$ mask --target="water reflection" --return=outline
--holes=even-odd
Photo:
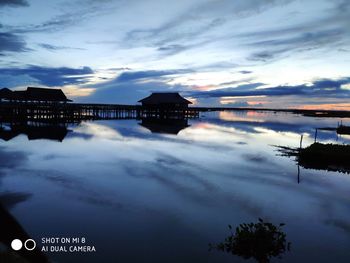
[[[248,259],[253,258],[260,263],[269,263],[271,259],[275,257],[282,258],[282,256],[286,251],[290,251],[290,245],[291,243],[286,240],[286,234],[282,231],[283,223],[276,226],[272,223],[264,222],[260,217],[258,223],[243,223],[235,228],[235,233],[232,232],[232,226],[229,224],[229,229],[231,233],[224,241],[215,245],[209,244],[210,249],[216,249],[220,251],[229,253]]]
[[[0,145],[0,187],[0,254],[0,262],[22,262],[37,263],[47,262],[46,256],[42,254],[38,248],[37,248],[30,252],[24,249],[15,252],[11,247],[11,242],[15,239],[19,239],[23,242],[31,238],[24,229],[23,227],[9,211],[21,203],[27,202],[32,197],[32,193],[14,191],[4,191],[5,187],[1,185],[3,180],[6,179],[6,175],[8,175],[8,171],[13,171],[27,163],[28,157],[23,151],[14,151]]]
[[[29,141],[23,136],[18,136],[7,142],[0,140],[0,193],[13,192],[27,193],[30,197],[25,199],[11,211],[29,235],[38,238],[45,236],[84,236],[98,249],[95,254],[47,254],[53,262],[162,262],[177,263],[208,262],[223,263],[232,262],[232,255],[225,253],[206,253],[206,243],[211,240],[221,240],[227,234],[216,226],[229,222],[237,226],[242,222],[251,222],[261,215],[273,222],[288,222],[288,238],[293,244],[292,252],[283,254],[283,262],[331,262],[335,256],[338,263],[348,263],[350,200],[348,192],[350,185],[350,176],[334,172],[309,170],[303,171],[303,183],[297,186],[295,161],[277,155],[273,145],[284,145],[296,148],[299,144],[300,133],[304,133],[304,147],[314,142],[314,127],[327,127],[334,123],[334,119],[315,120],[302,116],[279,114],[239,115],[241,120],[224,120],[214,114],[206,113],[207,117],[188,121],[187,127],[176,134],[153,133],[139,124],[143,120],[104,120],[84,122],[76,126],[69,125],[67,129],[71,130],[60,144],[51,140],[37,140]],[[324,143],[334,140],[331,136],[320,132],[318,140]],[[235,262],[244,262],[244,258],[234,257]]]
[[[8,212],[7,207],[14,207],[17,203],[26,201],[30,196],[29,194],[19,193],[8,193],[0,195],[0,244],[6,247],[5,251],[0,251],[0,261],[5,263],[7,262],[40,263],[44,263],[48,262],[47,257],[42,253],[38,247],[31,251],[29,251],[23,248],[18,251],[14,251],[11,247],[11,243],[14,239],[18,239],[24,242],[29,239],[32,239],[27,233],[17,220]]]
[[[148,118],[144,118],[139,124],[144,127],[151,131],[153,133],[161,133],[177,135],[180,131],[190,126],[187,119],[168,119]]]
[[[261,132],[261,129],[269,130],[277,132],[290,132],[298,134],[298,135],[307,133],[310,137],[315,137],[315,130],[319,128],[318,139],[322,140],[332,140],[342,142],[350,142],[349,138],[345,136],[339,138],[337,134],[333,130],[319,129],[320,127],[336,127],[339,122],[339,118],[312,118],[299,115],[296,114],[271,112],[269,113],[261,111],[260,112],[250,111],[232,111],[230,112],[220,112],[217,116],[217,114],[208,115],[206,119],[213,123],[216,123],[220,125],[233,125],[238,129],[251,133],[257,133]],[[344,118],[344,123],[350,122],[350,118]]]
[[[21,134],[26,134],[29,140],[33,140],[44,139],[62,142],[66,136],[68,132],[68,130],[65,123],[59,124],[55,124],[33,123],[11,123],[11,124],[0,127],[0,139],[7,141],[11,140]]]

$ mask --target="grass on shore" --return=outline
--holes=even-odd
[[[350,145],[328,144],[324,144],[316,142],[306,148],[300,149],[297,157],[300,165],[306,168],[323,169],[335,171],[350,172]]]
[[[325,144],[316,142],[305,148],[293,148],[282,146],[277,146],[279,151],[282,156],[295,157],[298,164],[305,168],[344,172],[345,173],[350,173],[350,145],[334,144]]]

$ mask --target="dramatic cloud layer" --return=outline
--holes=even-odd
[[[74,84],[85,83],[90,75],[94,73],[90,67],[85,67],[78,69],[64,67],[58,68],[52,68],[36,66],[31,65],[25,68],[0,68],[0,79],[2,74],[3,75],[17,76],[18,79],[24,76],[28,76],[37,81],[39,84],[47,86],[61,86]]]
[[[22,38],[21,37],[11,33],[1,33],[0,31],[0,53],[5,52],[3,51],[12,52],[21,52],[26,51],[26,44]]]
[[[25,0],[0,0],[0,7],[3,6],[27,6],[29,5],[27,1]]]
[[[256,83],[245,85],[241,85],[235,88],[231,88],[221,89],[216,90],[207,92],[196,92],[192,93],[192,96],[217,97],[224,97],[228,96],[233,97],[245,97],[268,96],[285,96],[296,95],[310,97],[326,97],[341,98],[350,97],[349,89],[341,88],[344,86],[350,84],[350,77],[337,80],[325,79],[315,81],[311,84],[307,84],[292,86],[288,86],[288,85],[265,88],[259,88],[265,84],[261,83]]]
[[[180,91],[199,105],[224,105],[290,107],[307,107],[312,104],[327,103],[343,105],[349,96],[350,40],[350,2],[346,0],[220,0],[182,0],[174,1],[152,0],[145,1],[103,0],[75,0],[71,1],[55,0],[45,2],[38,0],[0,0],[0,85],[12,88],[36,84],[74,89],[75,100],[96,102],[125,103],[135,103],[138,99],[152,91]]]
[[[167,91],[179,91],[186,90],[186,87],[179,85],[168,85],[162,78],[170,77],[181,73],[184,70],[162,71],[158,71],[153,70],[149,71],[143,71],[123,72],[116,78],[93,86],[96,90],[90,97],[84,98],[84,102],[89,100],[98,101],[106,103],[115,103],[116,101],[123,104],[134,103],[140,99],[148,95],[152,92]]]
[[[161,71],[151,70],[149,71],[139,71],[129,72],[125,72],[119,75],[116,79],[117,82],[119,82],[134,81],[139,80],[147,80],[159,78],[166,76],[176,75],[187,72],[189,71],[184,70],[175,70]]]

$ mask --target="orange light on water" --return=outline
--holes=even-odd
[[[297,107],[298,109],[313,110],[335,110],[350,111],[350,103],[336,103],[332,104],[320,104],[308,105],[304,105]]]

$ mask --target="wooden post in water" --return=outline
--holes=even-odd
[[[318,128],[316,128],[315,132],[315,136],[314,143],[318,142],[317,141],[317,138]]]
[[[300,182],[300,165],[299,163],[300,153],[302,149],[303,134],[302,133],[300,140],[299,154],[298,159],[298,168],[297,181],[299,185]],[[317,132],[317,129],[316,130]]]

